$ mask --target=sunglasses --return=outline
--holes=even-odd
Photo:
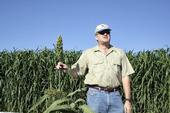
[[[105,30],[98,32],[99,34],[104,35],[106,32],[106,34],[110,34],[110,30]]]

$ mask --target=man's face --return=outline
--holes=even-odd
[[[110,34],[110,30],[104,30],[102,31],[97,33],[96,36],[96,40],[97,40],[99,44],[109,44],[110,42],[110,37],[111,39]]]

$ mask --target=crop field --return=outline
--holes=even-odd
[[[40,113],[44,112],[47,113],[52,109],[51,111],[56,111],[60,113],[75,113],[88,112],[88,108],[85,107],[86,91],[85,86],[83,82],[85,76],[83,76],[76,80],[73,80],[73,78],[67,74],[62,72],[55,69],[56,61],[61,59],[57,59],[56,51],[45,48],[46,49],[40,50],[29,50],[19,51],[21,50],[5,51],[5,50],[0,52],[0,111],[22,112],[25,113],[29,112],[32,113]],[[127,51],[127,55],[131,63],[134,68],[136,73],[131,76],[132,88],[132,97],[133,113],[170,113],[170,51],[170,47],[165,49],[161,49],[150,51],[142,51],[135,53],[131,51]],[[69,50],[71,51],[63,51],[62,61],[70,66],[78,59],[82,52],[80,51]]]

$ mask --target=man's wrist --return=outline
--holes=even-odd
[[[125,103],[126,101],[131,102],[131,99],[129,98],[125,98]]]

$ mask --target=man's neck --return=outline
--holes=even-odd
[[[111,46],[109,45],[111,44],[107,44],[103,45],[99,44],[98,46],[100,51],[105,54],[107,54],[108,51]]]

